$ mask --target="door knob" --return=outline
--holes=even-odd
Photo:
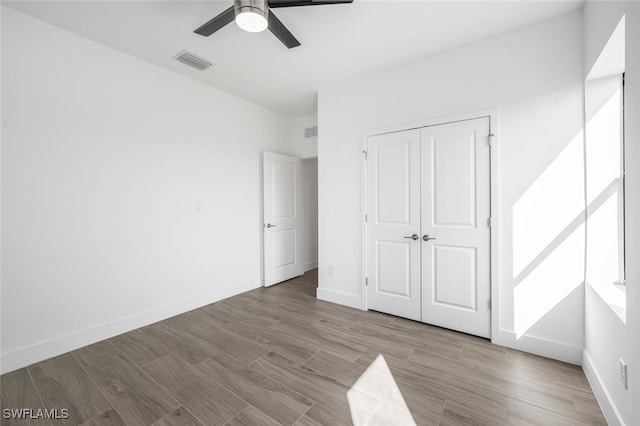
[[[423,235],[423,241],[435,240],[436,239],[435,237],[431,237],[427,234]]]
[[[277,226],[269,223],[268,223],[264,226],[267,228],[275,227]]]
[[[414,240],[414,241],[419,239],[419,236],[416,234],[411,235],[413,236],[406,236],[403,238],[410,239]]]

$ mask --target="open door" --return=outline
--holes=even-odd
[[[263,158],[264,165],[263,172],[264,196],[263,200],[264,222],[264,254],[265,286],[269,286],[304,274],[303,247],[303,211],[301,162],[299,158],[265,152]]]

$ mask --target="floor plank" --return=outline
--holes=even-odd
[[[192,415],[188,410],[181,406],[175,410],[161,418],[161,419],[154,423],[153,422],[153,426],[204,426],[201,422]]]
[[[559,426],[584,426],[585,423],[570,419],[555,413],[521,401],[510,398],[508,404],[508,424],[515,426],[546,426],[550,425]]]
[[[115,356],[121,355],[121,353],[113,344],[110,340],[105,340],[70,352],[82,367],[88,367],[97,364]]]
[[[99,415],[92,418],[81,424],[81,426],[127,426],[127,425],[116,410],[112,408],[105,412]]]
[[[229,421],[226,425],[231,426],[254,426],[258,425],[263,426],[279,426],[280,424],[271,418],[267,415],[256,408],[250,405]]]
[[[408,359],[413,352],[415,347],[409,344],[401,342],[388,340],[385,336],[377,332],[366,329],[355,327],[341,327],[325,320],[321,320],[315,325],[319,328],[329,329],[347,336],[347,340],[383,354],[392,356],[401,359]]]
[[[143,332],[140,328],[133,331],[120,335],[110,340],[118,349],[123,354],[135,363],[140,366],[158,359],[171,353],[168,348]]]
[[[349,361],[355,361],[366,348],[363,346],[351,343],[347,343],[346,337],[341,340],[334,340],[327,336],[322,334],[320,330],[316,327],[305,328],[283,321],[282,321],[270,327],[275,331],[295,339],[312,347],[318,347],[327,352],[331,353]]]
[[[314,345],[309,345],[270,329],[256,327],[248,323],[240,321],[233,321],[225,325],[226,331],[234,334],[236,340],[241,339],[251,342],[265,348],[269,351],[277,352],[295,361],[303,362],[317,352],[320,348]]]
[[[225,301],[206,306],[203,310],[207,315],[215,320],[226,323],[232,320],[247,322],[258,327],[268,327],[278,322],[278,320],[268,315],[264,315],[255,310],[256,304],[257,302],[247,300],[245,305],[243,305],[239,310],[237,304],[228,303]]]
[[[438,357],[417,348],[411,357],[410,361],[424,366],[435,366],[443,374],[455,370],[459,375],[463,376],[465,381],[487,391],[491,391],[535,405],[546,408],[559,414],[569,417],[580,416],[580,413],[576,410],[574,402],[570,394],[561,389],[557,389],[531,382],[525,382],[499,373],[493,374],[487,370],[474,368],[457,361]]]
[[[179,406],[178,402],[165,391],[157,385],[154,381],[129,359],[122,356],[117,356],[85,369],[111,404],[118,412],[124,421],[131,425],[148,425],[159,419]]]
[[[440,356],[455,359],[459,359],[463,351],[464,345],[460,342],[454,342],[440,339],[436,336],[431,336],[427,339],[420,335],[396,326],[390,325],[376,324],[366,321],[358,321],[349,328],[361,334],[374,337],[399,344],[406,344]]]
[[[175,355],[171,354],[144,366],[144,370],[164,389],[168,392],[202,423],[206,425],[223,425],[246,407],[247,403],[227,389],[216,383],[204,375],[201,371]]]
[[[69,418],[57,420],[56,423],[77,425],[112,408],[98,388],[71,354],[66,354],[39,363],[31,366],[28,369],[41,397],[43,403],[46,408],[64,409],[68,410]]]
[[[0,407],[3,413],[2,422],[3,425],[24,425],[33,424],[35,420],[23,416],[28,413],[21,412],[9,418],[5,418],[4,414],[5,410],[20,410],[22,409],[31,410],[36,414],[38,409],[49,408],[44,406],[39,396],[35,386],[26,368],[24,368],[2,375],[1,382]],[[38,420],[41,425],[51,425],[51,421],[47,419]]]
[[[341,416],[333,411],[326,408],[321,405],[316,403],[295,423],[295,426],[321,426],[325,425],[342,426],[348,426],[352,424],[347,418]]]
[[[214,344],[224,352],[229,354],[247,364],[257,359],[268,352],[268,349],[262,345],[238,335],[234,332],[229,330],[222,324],[218,324],[211,321],[205,321],[195,326],[188,328],[187,331],[197,337],[209,343]]]
[[[440,426],[506,426],[507,423],[484,412],[480,412],[466,405],[450,401],[446,401],[444,410],[440,422]]]
[[[279,381],[292,389],[325,406],[330,407],[345,418],[352,418],[352,409],[357,412],[357,416],[370,416],[377,403],[375,399],[354,391],[352,396],[357,403],[349,401],[348,395],[349,387],[331,378],[318,373],[307,367],[290,360],[285,357],[274,352],[270,352],[250,365],[275,380]]]
[[[278,422],[289,425],[293,423],[313,405],[313,401],[265,375],[260,372],[245,365],[227,354],[222,353],[202,363],[198,367],[204,374],[228,389]]]
[[[191,334],[186,333],[182,330],[169,322],[164,321],[144,328],[143,331],[152,338],[186,361],[194,365],[199,363],[219,353],[221,351],[207,342]]]
[[[485,389],[467,381],[464,376],[458,375],[456,370],[448,371],[438,368],[437,364],[429,366],[422,366],[406,361],[390,357],[384,358],[392,374],[396,381],[412,386],[424,394],[434,398],[466,404],[479,412],[496,418],[502,422],[506,422],[507,414],[507,397],[499,393]],[[356,361],[367,366],[371,366],[379,354],[368,350]]]

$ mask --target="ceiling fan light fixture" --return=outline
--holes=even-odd
[[[268,11],[267,0],[237,0],[234,2],[235,16],[235,22],[240,28],[248,32],[261,32],[267,29],[268,25]]]

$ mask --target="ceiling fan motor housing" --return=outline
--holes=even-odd
[[[261,15],[266,19],[268,19],[268,0],[234,0],[234,6],[235,16],[237,17],[240,13],[249,12],[255,13]]]

